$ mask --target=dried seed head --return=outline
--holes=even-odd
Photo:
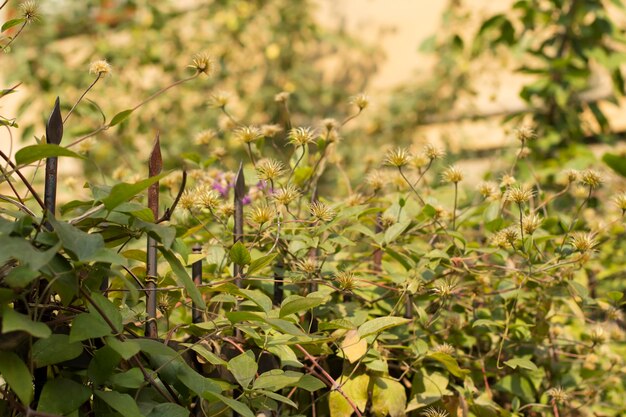
[[[407,165],[411,160],[411,155],[407,148],[397,148],[391,150],[387,152],[385,159],[385,164],[389,166],[400,168]]]
[[[364,203],[366,199],[365,198],[362,194],[358,193],[352,193],[346,198],[345,203],[348,207],[352,207],[360,205]]]
[[[386,183],[386,176],[384,172],[379,170],[375,170],[368,173],[365,179],[366,183],[374,190],[372,191],[377,191],[383,188]]]
[[[202,207],[211,211],[215,211],[219,206],[221,202],[220,194],[215,190],[204,187],[204,188],[198,191],[197,194],[198,204]]]
[[[251,207],[248,217],[250,221],[258,225],[259,227],[264,224],[272,221],[275,217],[276,213],[273,207],[263,204]]]
[[[397,218],[389,213],[385,213],[381,215],[379,222],[383,229],[385,229],[393,225],[397,222]]]
[[[580,173],[580,182],[591,189],[599,187],[604,181],[600,173],[592,169],[586,169]]]
[[[584,253],[588,252],[593,251],[595,247],[598,243],[595,237],[595,233],[578,232],[574,232],[570,238],[570,242],[575,249],[580,252]]]
[[[591,330],[589,334],[590,339],[594,345],[599,345],[605,343],[607,339],[607,335],[605,331],[602,327],[598,326],[594,326]]]
[[[276,124],[266,124],[261,126],[261,132],[263,136],[268,137],[268,138],[273,137],[279,133],[282,132],[283,128],[280,125]]]
[[[622,192],[622,193],[617,195],[614,199],[614,201],[618,208],[622,211],[622,215],[626,214],[626,192]]]
[[[354,104],[358,107],[360,111],[368,107],[370,103],[370,100],[368,96],[364,93],[360,93],[350,98],[350,104]]]
[[[226,154],[227,152],[225,148],[220,146],[213,148],[212,154],[215,158],[219,159],[223,158]]]
[[[179,201],[179,206],[184,210],[188,211],[192,211],[196,205],[196,195],[195,191],[186,190],[182,195]]]
[[[94,74],[100,77],[105,77],[111,75],[111,65],[105,60],[98,60],[91,63],[89,67],[89,73]]]
[[[445,343],[441,344],[439,344],[433,347],[432,350],[433,352],[437,352],[446,354],[451,355],[451,356],[455,354],[456,350],[455,349],[452,345]]]
[[[416,168],[421,168],[427,166],[430,162],[431,161],[426,155],[422,154],[418,154],[413,157],[411,164]]]
[[[261,132],[259,128],[255,126],[246,126],[238,128],[234,131],[236,138],[246,144],[252,143],[258,140],[263,137]]]
[[[520,141],[520,142],[525,143],[536,138],[537,136],[535,130],[528,126],[523,126],[519,128],[515,131],[516,138]]]
[[[523,217],[522,222],[522,228],[527,235],[531,235],[540,227],[544,220],[539,216],[533,213]]]
[[[423,416],[428,417],[449,417],[449,413],[445,410],[433,407],[427,407],[422,413]]]
[[[274,99],[276,102],[285,103],[288,101],[290,94],[289,92],[284,92],[284,91],[275,95]]]
[[[231,98],[231,94],[227,92],[223,91],[215,91],[209,98],[208,103],[209,107],[218,109],[226,107],[229,102]]]
[[[305,273],[309,275],[315,274],[318,270],[319,266],[317,261],[315,259],[311,258],[307,258],[305,259],[300,261],[296,264],[296,268],[300,271]]]
[[[300,197],[300,191],[292,185],[288,185],[275,191],[273,195],[274,200],[278,203],[282,205],[287,206],[296,199]]]
[[[524,159],[528,157],[531,153],[531,152],[530,148],[525,147],[521,149],[520,148],[517,154],[517,157],[520,159]]]
[[[355,277],[353,273],[349,271],[340,271],[335,274],[335,279],[340,289],[344,291],[350,291],[354,289],[355,285]]]
[[[484,181],[480,183],[479,184],[477,188],[480,194],[485,198],[489,198],[494,196],[497,195],[497,194],[499,190],[498,186],[495,182],[491,181]]]
[[[525,185],[521,186],[517,185],[512,185],[507,191],[505,195],[505,200],[513,202],[517,204],[522,204],[527,202],[534,196],[534,191],[529,187]]]
[[[217,133],[215,130],[211,129],[207,129],[200,132],[194,137],[194,143],[197,145],[207,145],[217,137]]]
[[[563,172],[563,175],[568,183],[572,183],[578,181],[580,177],[580,172],[574,169],[568,169]]]
[[[517,226],[511,226],[497,232],[492,239],[492,244],[496,246],[504,248],[508,246],[514,246],[515,242],[519,239],[519,231]]]
[[[224,202],[218,207],[217,212],[217,214],[222,217],[228,217],[232,216],[235,212],[235,207],[233,202]]]
[[[297,128],[293,128],[290,130],[288,135],[289,143],[295,146],[304,146],[310,143],[315,141],[316,137],[316,132],[312,129],[308,127],[299,127]]]
[[[442,181],[446,183],[455,183],[455,184],[463,180],[463,173],[457,167],[453,166],[449,166],[448,168],[444,170],[441,176],[442,177]]]
[[[430,160],[442,159],[445,155],[445,151],[429,143],[425,145],[423,152],[426,157]]]
[[[503,187],[509,187],[517,182],[515,178],[513,176],[506,174],[504,174],[501,179],[500,186]]]
[[[36,1],[29,0],[20,4],[20,8],[22,13],[22,17],[25,21],[25,23],[31,23],[39,20],[39,6]]]
[[[214,58],[206,52],[202,52],[195,55],[192,59],[192,64],[187,67],[194,69],[197,74],[204,74],[208,76],[214,75],[217,70],[218,65]]]
[[[269,181],[273,181],[280,177],[280,176],[284,174],[285,170],[283,163],[277,160],[269,158],[260,160],[257,164],[256,169],[258,177],[262,180]]]
[[[320,201],[315,201],[309,205],[309,210],[312,217],[318,221],[325,222],[329,222],[335,217],[336,213],[332,208]]]
[[[436,295],[441,298],[447,298],[451,296],[454,292],[457,286],[457,281],[453,278],[448,278],[441,280],[437,280],[434,284],[432,291]]]
[[[332,118],[327,118],[323,120],[322,119],[322,124],[326,130],[327,131],[329,132],[335,130],[339,127],[339,124],[336,119]]]
[[[569,395],[564,391],[562,387],[553,387],[555,388],[550,388],[546,393],[554,402],[559,403],[564,403],[568,401],[569,397]]]

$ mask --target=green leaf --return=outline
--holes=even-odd
[[[2,333],[7,333],[13,331],[24,331],[38,338],[46,338],[50,336],[52,332],[48,326],[45,323],[32,321],[29,316],[16,312],[11,307],[6,306],[2,308]]]
[[[428,355],[427,357],[435,360],[439,362],[446,367],[449,372],[455,376],[460,377],[464,377],[469,371],[460,368],[457,361],[450,355],[446,353],[440,352],[435,352]]]
[[[11,352],[0,351],[0,374],[2,377],[24,405],[29,405],[33,398],[33,390],[32,377],[27,367],[24,363],[15,353]]]
[[[183,286],[189,296],[199,309],[206,309],[206,305],[199,290],[189,275],[187,270],[176,256],[172,252],[161,247],[159,249],[169,264],[177,280],[178,285]]]
[[[378,417],[385,417],[388,415],[391,417],[400,417],[405,415],[405,411],[407,399],[405,388],[401,383],[386,377],[375,377],[372,392],[372,413]]]
[[[381,317],[368,321],[361,325],[358,329],[358,334],[361,339],[367,336],[381,332],[392,327],[398,326],[409,322],[411,320],[400,317],[396,317],[391,316],[387,317]]]
[[[165,172],[160,174],[131,184],[129,183],[119,183],[112,187],[109,194],[101,200],[107,210],[111,211],[122,203],[130,201],[131,198],[150,187],[150,186],[169,174],[169,172]]]
[[[229,254],[231,261],[236,264],[240,266],[244,266],[250,264],[251,260],[251,256],[249,252],[245,246],[241,241],[237,241],[231,248]]]
[[[133,109],[128,109],[118,113],[114,116],[109,124],[110,127],[114,126],[122,122],[128,118],[133,111]]]
[[[125,372],[120,373],[112,375],[110,379],[110,382],[115,385],[122,388],[128,388],[133,389],[138,388],[142,386],[144,382],[144,378],[143,374],[139,368],[132,368]]]
[[[508,392],[517,396],[526,402],[534,402],[535,398],[535,392],[530,380],[520,374],[515,374],[513,375],[508,375],[501,379],[495,386],[498,389]]]
[[[42,367],[70,360],[80,356],[83,351],[82,343],[78,342],[70,343],[69,336],[64,334],[52,334],[49,338],[37,340],[33,345],[31,353],[31,357],[34,362],[36,367]]]
[[[58,378],[47,381],[42,391],[38,404],[37,411],[60,415],[67,415],[76,410],[91,397],[91,390],[83,385],[68,379]]]
[[[288,398],[282,395],[269,391],[261,389],[258,389],[254,391],[277,401],[284,403],[291,406],[295,408],[298,408],[297,404]]]
[[[140,345],[131,340],[122,341],[112,336],[107,336],[106,341],[107,345],[109,346],[124,359],[127,360],[134,356],[140,351]]]
[[[84,159],[84,157],[68,149],[55,144],[39,144],[25,147],[16,152],[15,156],[16,164],[19,165],[25,165],[33,162],[52,157],[60,157],[60,156]]]
[[[529,359],[521,358],[518,357],[504,362],[504,364],[514,369],[518,367],[534,371],[538,370],[537,366],[531,361]]]
[[[280,309],[279,317],[283,317],[302,311],[309,310],[320,305],[324,303],[324,299],[315,297],[302,297],[286,302]]]
[[[278,391],[288,386],[295,386],[301,379],[303,375],[302,373],[291,371],[286,371],[274,369],[260,375],[254,382],[253,389],[266,389],[272,391]]]
[[[95,304],[109,320],[114,326],[117,333],[121,332],[123,328],[123,320],[119,308],[114,305],[109,299],[98,293],[94,292],[91,294],[91,298]],[[95,315],[102,317],[103,323],[107,324],[104,318],[96,308],[90,305],[90,312]]]
[[[73,321],[69,337],[69,342],[74,342],[106,336],[111,334],[111,328],[102,320],[100,316],[90,313],[82,313],[77,315]]]
[[[384,243],[389,244],[396,240],[407,228],[410,224],[410,220],[406,220],[397,223],[393,225],[386,230],[384,234]]]
[[[249,266],[246,273],[247,275],[251,275],[261,270],[267,266],[272,263],[272,261],[276,258],[277,254],[271,254],[269,255],[263,256],[252,261]]]
[[[227,367],[242,387],[247,388],[255,376],[258,369],[254,354],[253,352],[249,350],[231,359],[228,363]]]
[[[12,27],[19,25],[25,22],[26,18],[15,18],[17,19],[13,19],[9,20],[3,24],[0,30],[0,32],[4,32]]]
[[[49,220],[62,243],[64,248],[68,252],[79,261],[89,261],[105,246],[103,237],[99,234],[89,234],[73,226],[66,222],[58,221],[53,217],[50,217]]]
[[[364,411],[369,397],[368,390],[370,378],[367,374],[361,374],[348,379],[343,375],[337,382],[342,385],[342,392],[351,399],[360,411]],[[329,393],[329,405],[331,417],[349,417],[353,414],[354,410],[342,394],[335,390]]]
[[[626,157],[613,154],[609,153],[605,153],[601,159],[611,168],[622,177],[626,177]]]
[[[160,403],[151,410],[147,417],[189,417],[189,410],[177,404],[171,403]]]
[[[216,399],[220,401],[226,405],[237,413],[243,417],[255,417],[249,407],[241,402],[235,400],[221,395],[221,394],[211,392],[207,392],[202,395],[206,399]]]
[[[112,391],[95,391],[95,395],[109,405],[113,409],[125,417],[143,417],[134,399],[130,395]]]
[[[300,380],[296,386],[309,392],[313,392],[321,389],[326,387],[326,384],[317,378],[311,375],[305,374]]]

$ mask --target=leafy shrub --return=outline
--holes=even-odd
[[[528,126],[517,129],[518,146],[509,160],[500,161],[481,183],[473,185],[467,168],[444,163],[445,152],[430,144],[421,149],[368,150],[374,167],[357,164],[358,177],[350,177],[341,155],[353,153],[359,142],[347,136],[351,120],[367,112],[369,98],[362,94],[352,97],[347,117],[291,122],[288,93],[277,91],[271,103],[284,117],[275,124],[259,125],[234,118],[225,102],[213,110],[232,121],[220,130],[224,140],[246,157],[240,165],[198,152],[185,154],[186,172],[162,171],[160,145],[167,137],[157,137],[148,164],[149,177],[106,185],[89,181],[90,199],[69,201],[56,210],[50,178],[42,195],[23,173],[29,165],[46,160],[48,174],[56,158],[81,157],[72,151],[78,140],[59,143],[68,114],[56,103],[46,126],[46,141],[20,149],[1,171],[8,191],[1,195],[0,263],[2,414],[46,417],[53,415],[181,416],[225,413],[291,415],[425,415],[430,416],[621,415],[625,412],[622,294],[626,197],[623,180],[613,177],[585,151],[560,168],[527,159],[528,143],[542,140]],[[200,85],[215,67],[210,55],[199,54],[190,63],[193,74],[163,87],[131,111],[119,111],[100,131],[117,129],[175,84]],[[92,64],[92,83],[98,83],[111,70],[105,61]]]

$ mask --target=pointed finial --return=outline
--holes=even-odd
[[[236,176],[234,192],[235,194],[235,200],[241,201],[244,198],[245,194],[245,180],[243,168],[243,162],[241,162],[240,165],[239,169]]]
[[[160,144],[160,134],[157,130],[157,132],[153,147],[149,160],[149,176],[151,177],[157,175],[161,172],[163,164],[162,159]]]
[[[47,143],[59,145],[61,141],[63,134],[63,121],[61,116],[60,107],[60,100],[57,96],[53,110],[50,115],[48,121],[46,125],[46,139]]]

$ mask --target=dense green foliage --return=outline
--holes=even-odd
[[[238,18],[214,20],[233,32],[216,47],[218,59],[201,52],[183,63],[170,61],[165,51],[153,66],[177,77],[157,77],[144,89],[138,79],[122,78],[133,56],[108,45],[114,66],[95,60],[80,84],[45,73],[38,82],[50,82],[49,95],[61,94],[61,114],[46,108],[49,143],[60,137],[53,127],[63,124],[65,137],[60,146],[28,139],[44,131],[44,123],[34,124],[24,147],[11,158],[3,153],[0,211],[0,397],[0,416],[149,416],[227,415],[404,416],[618,416],[626,413],[626,393],[623,303],[626,189],[625,157],[608,153],[601,162],[586,147],[572,147],[566,164],[528,158],[528,148],[551,140],[527,126],[518,125],[516,148],[495,164],[478,185],[469,173],[447,163],[445,152],[434,145],[386,151],[359,146],[377,139],[350,131],[355,118],[372,119],[366,94],[352,95],[350,83],[324,90],[304,53],[286,68],[245,66],[230,55],[238,36],[253,37]],[[106,159],[135,161],[137,172],[148,172],[148,159],[130,146],[135,135],[152,144],[155,125],[161,131],[150,158],[151,175],[121,181],[128,173],[88,175],[84,196],[60,205],[53,216],[32,166],[58,157],[60,166],[82,157],[91,166],[112,170]],[[295,13],[289,32],[308,33],[306,4],[215,1],[211,13],[257,18]],[[151,14],[154,34],[182,24],[157,7],[128,2],[132,14]],[[23,20],[5,24],[3,34],[24,27],[3,59],[12,60],[33,26],[28,1],[20,10]],[[273,28],[280,54],[299,43]],[[259,71],[268,82],[257,96],[246,82]],[[155,216],[146,197],[157,183],[162,202]],[[148,300],[152,283],[157,284],[157,312],[152,318]],[[223,84],[235,87],[240,107],[218,90]],[[278,81],[292,69],[295,94]],[[160,172],[159,142],[163,144],[165,167],[185,167]],[[89,125],[94,109],[103,108],[103,121]],[[157,337],[144,337],[148,324],[156,322]],[[52,55],[59,65],[58,77],[66,74],[61,56]],[[87,138],[97,139],[79,153],[74,152]],[[8,133],[20,129],[15,121],[6,119]],[[191,268],[203,263],[199,284]],[[537,120],[539,130],[556,128],[544,120]],[[157,264],[151,263],[151,248],[157,248]],[[181,138],[198,137],[192,148]],[[321,39],[311,34],[302,47]],[[22,75],[26,85],[38,76]],[[85,24],[86,33],[99,27]],[[180,14],[192,18],[195,9]]]

